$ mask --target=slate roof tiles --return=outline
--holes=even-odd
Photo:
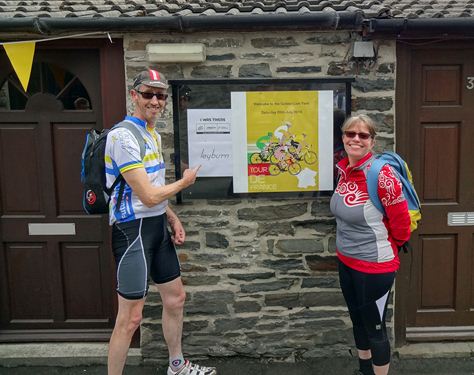
[[[0,17],[126,17],[149,16],[170,16],[175,15],[188,16],[239,15],[262,14],[280,14],[289,13],[296,14],[326,11],[361,11],[366,18],[429,18],[452,17],[471,17],[474,6],[474,0],[325,0],[188,0],[66,0],[20,1],[0,0]]]

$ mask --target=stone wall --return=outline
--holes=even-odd
[[[174,207],[187,229],[187,242],[179,250],[187,296],[184,330],[184,352],[192,357],[243,355],[247,356],[287,360],[330,355],[346,355],[353,342],[350,322],[338,283],[335,258],[335,221],[329,211],[329,198],[310,199],[306,198],[274,199],[260,197],[256,199],[193,200]],[[394,142],[394,113],[395,43],[391,41],[375,41],[377,61],[355,61],[350,58],[352,41],[360,39],[358,35],[345,32],[320,33],[288,31],[262,33],[218,33],[130,35],[124,41],[127,82],[131,85],[131,77],[149,65],[146,60],[145,46],[149,43],[201,42],[207,45],[207,60],[201,64],[185,64],[151,65],[163,72],[169,79],[269,77],[273,78],[354,76],[352,96],[353,113],[369,113],[380,124],[377,149],[392,149]],[[146,361],[159,361],[168,358],[161,331],[161,304],[156,288],[152,287],[145,308],[142,329],[142,353]],[[163,137],[170,181],[174,176],[171,163],[173,144],[171,100],[167,111],[157,125]]]

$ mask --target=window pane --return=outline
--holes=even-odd
[[[53,64],[39,62],[33,64],[27,92],[25,93],[14,71],[7,77],[0,90],[0,110],[25,110],[28,98],[37,93],[51,94],[61,101],[65,110],[91,110],[90,98],[84,86],[76,76],[60,67]]]

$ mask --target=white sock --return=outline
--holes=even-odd
[[[183,358],[182,352],[181,354],[173,358],[170,357],[169,360],[169,365],[173,371],[176,371],[182,367],[185,363],[184,356]]]

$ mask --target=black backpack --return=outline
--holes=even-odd
[[[111,130],[120,127],[128,129],[135,137],[139,143],[141,159],[145,157],[145,142],[142,135],[133,123],[122,121],[114,126],[112,129],[106,129],[100,130],[92,129],[87,133],[85,145],[82,154],[81,162],[82,166],[81,171],[81,180],[84,186],[83,193],[83,205],[84,209],[87,214],[104,214],[109,213],[109,203],[111,198],[111,194],[116,186],[120,183],[119,195],[116,207],[120,207],[123,193],[125,186],[125,181],[120,174],[109,189],[106,185],[105,160],[104,158],[107,136]]]

